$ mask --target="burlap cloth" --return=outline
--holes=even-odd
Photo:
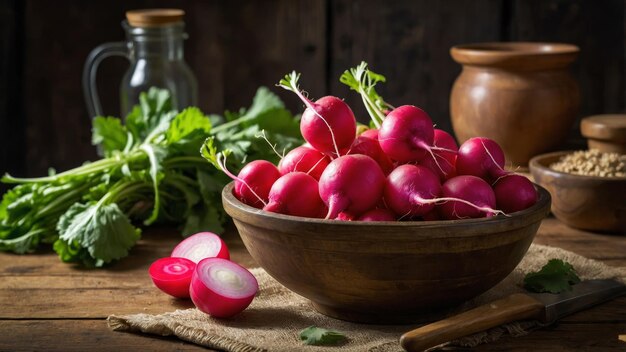
[[[113,330],[145,333],[166,336],[174,335],[183,340],[214,349],[237,352],[260,351],[319,351],[332,349],[344,351],[403,351],[398,342],[400,335],[418,325],[369,325],[350,323],[330,318],[316,312],[306,299],[290,291],[273,279],[261,267],[250,270],[258,280],[260,287],[259,294],[244,312],[228,320],[213,318],[194,309],[179,310],[159,315],[140,314],[121,316],[112,315],[108,317],[108,325]],[[626,283],[626,268],[615,268],[561,249],[539,245],[532,245],[519,266],[504,280],[494,288],[459,308],[459,312],[523,290],[520,285],[526,273],[539,270],[551,257],[565,260],[573,265],[581,279],[617,278]],[[523,335],[540,326],[537,321],[522,321],[508,324],[448,343],[457,346],[473,346],[494,341],[504,335],[517,336]],[[348,340],[338,347],[319,347],[303,345],[299,339],[299,332],[310,325],[342,331]]]

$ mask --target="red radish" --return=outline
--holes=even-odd
[[[456,167],[455,169],[456,155],[458,150],[458,146],[452,136],[443,130],[438,129],[434,129],[434,146],[433,151],[435,158],[425,158],[420,161],[420,165],[427,167],[437,175],[439,176],[441,183],[450,178],[456,176]]]
[[[236,198],[246,204],[256,208],[261,208],[266,204],[270,190],[274,182],[282,175],[276,166],[268,161],[264,160],[258,160],[252,161],[242,168],[237,177],[229,171],[226,166],[226,160],[221,153],[218,156],[217,162],[220,166],[225,174],[235,181],[233,192]]]
[[[504,154],[498,143],[488,138],[480,137],[467,139],[459,148],[456,161],[456,166],[457,174],[462,175],[472,175],[490,182],[508,173],[504,170],[505,158]]]
[[[388,209],[380,208],[378,209],[374,209],[366,212],[359,217],[357,221],[396,221],[397,217],[395,213]]]
[[[363,132],[360,136],[361,136],[378,140],[379,130],[375,128],[371,129],[369,129]]]
[[[174,249],[171,254],[171,257],[178,257],[188,259],[196,263],[205,258],[217,257],[219,258],[230,259],[229,251],[224,241],[216,234],[209,232],[201,232],[188,237],[179,243]]]
[[[434,139],[433,146],[440,148],[434,152],[444,158],[454,165],[456,159],[456,155],[459,148],[454,138],[450,134],[443,130],[439,129],[434,129]]]
[[[495,194],[489,184],[482,179],[471,175],[463,175],[454,177],[445,182],[442,187],[442,200],[448,200],[439,205],[439,212],[442,217],[449,220],[456,219],[489,217],[503,212],[499,210],[495,210],[496,204]]]
[[[429,157],[422,159],[418,164],[427,168],[439,177],[440,181],[444,182],[448,179],[456,176],[456,170],[453,163],[450,163],[448,159],[443,157],[436,151],[433,152],[437,161],[437,164],[434,159]]]
[[[155,286],[164,292],[174,297],[181,298],[189,298],[189,289],[196,263],[186,258],[181,258],[167,257],[165,258],[161,258],[152,263],[149,269],[149,274]]]
[[[414,106],[409,105],[405,105],[392,110],[383,121],[382,125],[379,130],[379,143],[384,152],[392,159],[403,163],[420,161],[429,153],[432,155],[431,147],[434,140],[434,132],[431,118],[422,110]]]
[[[353,214],[360,214],[372,208],[380,201],[385,183],[385,176],[380,167],[371,157],[358,154],[356,155],[348,155],[342,156],[332,161],[327,167],[320,178],[319,185],[319,194],[322,199],[329,209],[326,219],[335,219],[340,212],[347,212]]]
[[[391,210],[402,217],[406,217],[421,216],[431,211],[435,206],[436,198],[440,195],[441,187],[438,177],[428,169],[422,166],[406,164],[397,167],[388,176],[384,191],[384,198],[386,203]]]
[[[535,204],[537,200],[537,193],[535,188],[531,181],[527,178],[521,175],[515,174],[509,174],[500,178],[496,181],[493,189],[495,194],[497,207],[506,213],[512,213],[526,209]]]
[[[342,100],[333,96],[325,96],[313,102],[304,96],[297,85],[299,75],[294,72],[293,72],[280,81],[279,86],[291,91],[298,95],[298,96],[306,106],[301,118],[300,127],[301,133],[304,139],[319,151],[329,155],[340,156],[340,149],[349,147],[353,142],[356,136],[356,120],[352,111],[348,105]]]
[[[385,175],[389,174],[394,167],[392,162],[389,158],[383,151],[378,141],[374,139],[361,135],[356,138],[349,151],[348,154],[360,154],[369,156],[377,162],[381,168]]]
[[[235,315],[247,308],[252,301],[259,288],[256,278],[246,269],[235,263],[225,259],[219,258],[206,258],[199,262],[194,270],[189,291],[192,300],[195,306],[201,311],[217,318],[227,318]]]
[[[278,166],[278,169],[282,175],[284,175],[290,172],[298,171],[306,173],[310,175],[318,181],[326,166],[330,163],[330,158],[315,149],[302,146],[293,149],[282,158]]]
[[[275,182],[270,191],[268,204],[263,209],[267,211],[289,215],[305,217],[311,217],[318,218],[324,216],[325,206],[320,197],[318,190],[318,182],[311,176],[302,172],[291,172],[281,177]]]
[[[303,112],[300,125],[300,129],[303,137],[306,140],[316,149],[325,153],[337,155],[337,149],[348,147],[351,145],[356,135],[356,120],[352,111],[348,105],[342,100],[333,96],[326,96],[319,99],[314,103],[310,102],[310,106]]]

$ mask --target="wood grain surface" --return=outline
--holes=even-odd
[[[451,132],[451,127],[448,110],[450,90],[454,81],[461,69],[450,57],[448,48],[458,44],[485,41],[496,41],[500,39],[502,19],[502,1],[495,0],[477,1],[466,0],[449,2],[420,0],[410,1],[377,2],[366,0],[331,0],[332,27],[330,48],[332,57],[330,83],[333,92],[345,98],[361,121],[369,119],[359,97],[339,82],[338,78],[348,67],[353,67],[363,60],[368,62],[372,70],[386,76],[388,81],[376,89],[391,105],[398,106],[408,104],[420,106],[429,114],[438,127]]]
[[[170,338],[162,338],[114,332],[109,330],[104,319],[110,314],[143,313],[158,313],[189,307],[189,301],[171,299],[153,287],[147,274],[147,269],[152,261],[168,254],[179,240],[179,234],[173,229],[152,229],[145,232],[144,237],[128,258],[105,270],[85,270],[61,263],[54,253],[46,252],[22,256],[0,253],[0,347],[0,351],[32,351],[36,350],[57,351],[133,351],[140,350],[163,351],[200,351],[198,347]],[[626,343],[618,341],[618,334],[626,334],[626,296],[602,305],[568,316],[556,324],[517,338],[505,338],[493,343],[477,347],[476,351],[526,350],[557,351],[570,350],[593,351],[624,351]],[[543,221],[534,243],[560,247],[614,266],[626,266],[626,237],[595,234],[569,228],[552,217]],[[224,236],[234,260],[248,267],[257,266],[245,249],[236,232],[231,230]]]

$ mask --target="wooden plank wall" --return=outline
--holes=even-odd
[[[284,74],[294,69],[303,73],[302,86],[315,98],[329,93],[345,97],[362,120],[365,114],[356,97],[338,82],[339,73],[362,60],[368,61],[373,69],[387,76],[389,81],[380,91],[393,104],[410,103],[424,107],[440,127],[451,131],[448,112],[449,90],[461,68],[449,57],[449,46],[469,42],[504,40],[536,40],[569,42],[579,45],[583,52],[572,69],[581,86],[583,97],[581,116],[597,113],[620,112],[625,110],[625,6],[623,0],[457,0],[447,1],[405,0],[385,2],[370,0],[231,0],[156,1],[140,0],[115,1],[47,0],[0,0],[0,171],[23,176],[41,175],[50,167],[63,170],[97,157],[90,143],[90,121],[86,113],[80,80],[83,63],[90,50],[103,42],[124,40],[120,23],[126,10],[149,7],[177,7],[185,9],[189,39],[186,43],[186,59],[200,81],[200,107],[208,113],[247,106],[258,85],[272,85]],[[106,114],[118,115],[118,83],[128,63],[122,58],[111,58],[100,66],[98,84]],[[303,108],[293,95],[275,89],[294,111]],[[578,142],[577,136],[574,126],[570,140]]]
[[[20,97],[22,82],[19,72],[20,62],[22,58],[22,40],[23,36],[21,31],[22,23],[20,0],[0,0],[0,172],[11,170],[15,172],[23,172],[26,161],[24,157],[24,133],[25,127]],[[4,190],[1,185],[0,190]]]

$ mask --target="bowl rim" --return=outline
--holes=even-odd
[[[576,59],[580,51],[579,47],[575,45],[566,43],[544,42],[481,42],[456,45],[450,48],[450,54],[456,62],[465,66],[482,66],[505,67],[509,69],[522,70],[532,70],[555,69],[565,68]]]
[[[539,55],[544,56],[564,54],[576,54],[580,52],[580,48],[574,44],[553,42],[534,42],[521,41],[517,42],[480,42],[454,45],[452,49],[466,54],[492,56],[516,56]]]
[[[586,180],[599,182],[626,181],[626,176],[621,177],[617,176],[598,176],[582,175],[563,172],[552,169],[544,164],[542,163],[547,159],[563,156],[578,151],[576,150],[567,150],[563,151],[559,151],[541,154],[534,157],[529,161],[529,168],[531,173],[535,170],[558,177],[568,177],[575,180],[581,181]]]
[[[242,203],[231,193],[234,186],[234,181],[226,185],[222,191],[222,198],[224,207],[234,220],[238,218],[230,214],[229,207],[237,212],[250,215],[257,218],[258,223],[266,227],[274,227],[269,223],[279,221],[283,224],[304,231],[304,226],[311,226],[315,232],[319,234],[319,226],[322,225],[343,232],[349,232],[363,227],[374,228],[394,228],[419,231],[423,235],[420,239],[429,238],[466,237],[476,236],[476,230],[471,231],[481,224],[483,228],[489,226],[490,230],[485,229],[482,233],[486,235],[507,230],[511,230],[526,226],[531,223],[540,221],[549,214],[551,203],[551,194],[540,185],[534,184],[539,196],[537,202],[529,208],[512,214],[512,216],[504,216],[500,215],[495,217],[452,220],[422,221],[382,221],[378,222],[356,221],[342,221],[300,217],[269,212]],[[450,230],[443,234],[436,232],[432,234],[426,230],[443,228]]]

